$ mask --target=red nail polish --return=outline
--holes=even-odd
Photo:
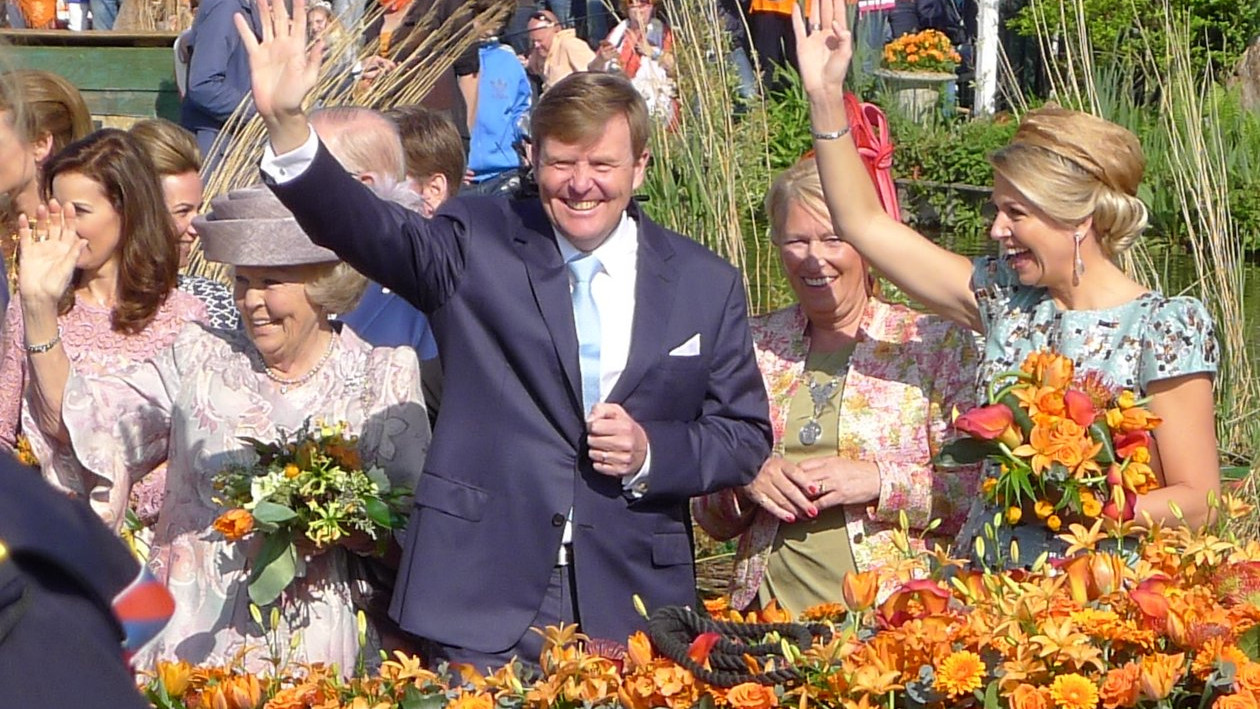
[[[811,519],[812,518],[816,518],[818,514],[818,510],[815,508],[810,508],[808,512]]]
[[[794,516],[789,514],[786,519],[785,521],[788,523],[794,523],[796,520]]]

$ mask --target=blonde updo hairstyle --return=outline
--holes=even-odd
[[[1011,142],[989,157],[994,169],[1028,200],[1058,224],[1071,228],[1092,217],[1094,230],[1104,255],[1113,260],[1132,246],[1148,225],[1147,207],[1136,195],[1144,172],[1145,160],[1141,147],[1133,133],[1115,123],[1081,112],[1050,106],[1027,113]]]
[[[829,210],[826,203],[816,160],[812,155],[802,159],[779,174],[774,180],[765,198],[765,208],[770,221],[770,233],[773,244],[779,244],[784,234],[788,212],[791,205],[795,204],[805,209],[807,213],[828,225],[832,223]],[[879,296],[879,282],[868,265],[867,285],[869,294]]]

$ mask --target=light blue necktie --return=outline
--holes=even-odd
[[[568,261],[567,265],[574,279],[572,301],[579,348],[579,358],[582,377],[582,393],[584,409],[588,414],[594,405],[600,401],[600,382],[601,376],[600,357],[602,334],[599,312],[591,291],[591,281],[603,266],[598,259],[587,253]]]

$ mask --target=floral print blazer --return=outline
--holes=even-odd
[[[880,471],[881,491],[877,502],[846,506],[847,530],[858,569],[876,567],[899,555],[891,540],[904,511],[912,530],[924,530],[934,518],[942,522],[932,533],[938,538],[950,538],[960,527],[977,486],[979,468],[937,472],[930,460],[948,438],[952,409],[966,410],[974,404],[976,355],[975,339],[969,331],[942,319],[872,298],[864,311],[839,406],[839,441],[835,456],[876,462]],[[779,524],[779,519],[744,499],[735,489],[726,489],[692,501],[695,520],[712,536],[722,541],[739,535],[731,594],[732,606],[745,609],[756,596]],[[757,359],[769,397],[776,455],[782,453],[790,401],[803,381],[804,365],[810,344],[806,317],[798,304],[751,320]],[[917,549],[925,546],[923,540],[911,540]]]

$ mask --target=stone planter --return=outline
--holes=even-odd
[[[944,90],[952,101],[953,91],[949,90],[957,81],[957,77],[954,73],[932,72],[912,72],[877,68],[873,73],[882,80],[887,87],[895,93],[899,109],[907,116],[917,122],[924,120],[941,105],[941,94]]]

